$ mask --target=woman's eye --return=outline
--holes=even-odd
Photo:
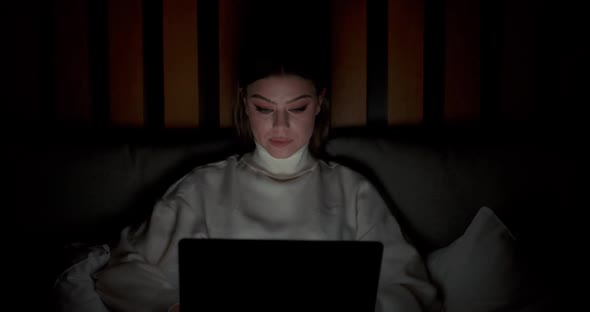
[[[306,104],[305,106],[304,106],[297,108],[292,109],[290,110],[297,113],[304,112],[306,110],[307,106]]]
[[[262,114],[267,114],[272,112],[272,109],[262,107],[258,106],[255,106],[256,110],[259,112],[264,113]]]

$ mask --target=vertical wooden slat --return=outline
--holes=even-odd
[[[55,71],[56,75],[55,84],[55,117],[57,122],[71,124],[89,124],[92,118],[90,104],[89,63],[88,34],[88,0],[56,0],[55,5]]]
[[[438,0],[424,0],[424,62],[423,105],[423,125],[430,127],[438,127],[444,125],[444,99],[445,59],[445,2]]]
[[[503,122],[517,123],[532,117],[535,113],[536,107],[543,100],[537,97],[538,79],[536,71],[543,69],[543,75],[547,74],[548,65],[545,64],[541,67],[536,64],[542,52],[537,49],[538,31],[539,23],[536,19],[535,12],[538,8],[539,4],[531,0],[524,1],[504,2],[503,43],[501,58],[500,89],[500,117]],[[550,38],[544,34],[542,38]]]
[[[40,12],[39,19],[39,31],[40,43],[39,60],[40,64],[39,71],[40,93],[39,119],[42,125],[51,125],[55,120],[55,81],[56,77],[55,56],[56,49],[55,48],[55,1],[39,1],[39,8]]]
[[[164,83],[163,78],[163,0],[144,0],[142,3],[142,29],[143,51],[144,93],[144,127],[152,129],[160,129],[164,127],[164,91],[163,87]]]
[[[445,28],[446,32],[445,55],[445,93],[444,118],[446,123],[470,123],[480,121],[480,78],[481,74],[480,65],[480,6],[479,1],[465,0],[446,0],[445,5]]]
[[[331,0],[332,22],[332,90],[331,94],[332,112],[332,126],[337,127],[366,125],[367,107],[367,67],[366,0]]]
[[[109,39],[109,78],[110,100],[110,115],[112,124],[118,126],[141,127],[144,123],[144,83],[143,60],[142,15],[142,0],[109,0],[109,23],[108,27]]]
[[[163,27],[164,107],[164,113],[165,127],[175,127],[188,128],[197,127],[199,123],[198,76],[197,31],[197,0],[163,0]]]
[[[220,117],[219,116],[219,55],[219,3],[216,1],[197,1],[198,44],[199,94],[199,127],[202,128],[214,129],[219,128]]]
[[[239,36],[238,32],[239,30],[239,11],[241,7],[241,1],[237,0],[220,0],[219,3],[219,66],[220,76],[219,105],[220,127],[230,127],[233,125],[232,116],[232,110],[238,98],[237,63],[237,44]]]
[[[88,31],[89,43],[89,69],[90,91],[90,104],[92,115],[93,125],[100,128],[107,127],[110,119],[109,106],[108,64],[108,2],[104,1],[89,1],[88,15],[89,23]]]
[[[372,128],[388,126],[388,96],[387,92],[388,84],[388,39],[389,35],[388,28],[388,0],[372,0],[367,2],[367,126]]]
[[[388,94],[388,123],[391,125],[418,124],[422,122],[423,118],[424,54],[424,0],[389,0],[388,21]]]
[[[504,5],[504,1],[489,1],[480,3],[480,17],[481,21],[480,34],[480,69],[481,73],[480,78],[480,117],[481,123],[491,125],[500,121],[500,102],[502,78],[501,80],[503,49],[503,42],[504,14],[503,9]]]
[[[52,15],[52,10],[43,10],[47,3],[34,2],[33,4],[14,3],[18,5],[13,12],[19,19],[18,32],[9,32],[5,42],[10,44],[4,44],[4,53],[8,52],[8,58],[16,70],[12,72],[9,83],[4,85],[6,92],[3,108],[4,120],[4,125],[27,126],[32,126],[43,120],[42,109],[43,99],[43,86],[47,87],[53,81],[45,78],[43,74],[44,58],[51,55],[44,44],[45,31],[51,30],[50,26],[45,23],[46,17]],[[15,95],[19,100],[18,104],[5,100]]]

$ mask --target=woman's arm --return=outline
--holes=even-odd
[[[367,181],[362,181],[357,192],[357,210],[358,232],[357,240],[378,241],[383,242],[384,250],[379,285],[377,306],[376,311],[428,311],[435,303],[436,289],[430,281],[428,276],[426,267],[417,250],[407,242],[397,221],[393,216],[382,198],[373,186]]]
[[[102,299],[109,308],[115,311],[167,311],[173,305],[178,302],[178,280],[177,245],[180,238],[193,234],[182,229],[199,227],[184,226],[198,221],[199,217],[185,200],[177,196],[170,199],[164,200],[157,203],[149,220],[142,224],[138,231],[132,231],[128,228],[123,230],[118,244],[114,250],[108,265],[96,274],[96,289]]]

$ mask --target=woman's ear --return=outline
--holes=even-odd
[[[246,100],[246,96],[244,88],[239,88],[239,98],[240,102],[239,105],[243,105],[243,108],[246,115],[250,114],[248,112]]]
[[[326,88],[322,88],[322,89],[318,94],[318,103],[316,106],[316,108],[315,115],[319,114],[322,108],[321,106],[324,101],[324,99],[326,92]]]

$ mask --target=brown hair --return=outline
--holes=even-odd
[[[241,91],[235,104],[233,112],[234,124],[239,135],[249,147],[254,144],[254,140],[246,110],[243,93],[248,86],[255,81],[264,78],[272,76],[289,75],[293,75],[301,77],[312,82],[318,96],[326,89],[326,84],[317,65],[313,62],[303,57],[293,56],[287,56],[283,54],[263,57],[260,55],[250,58],[246,57],[240,65],[239,79],[239,87]],[[322,154],[323,145],[328,137],[330,126],[330,118],[331,112],[330,103],[324,94],[320,107],[320,111],[315,118],[315,125],[309,145],[309,149],[313,156],[320,158]]]

